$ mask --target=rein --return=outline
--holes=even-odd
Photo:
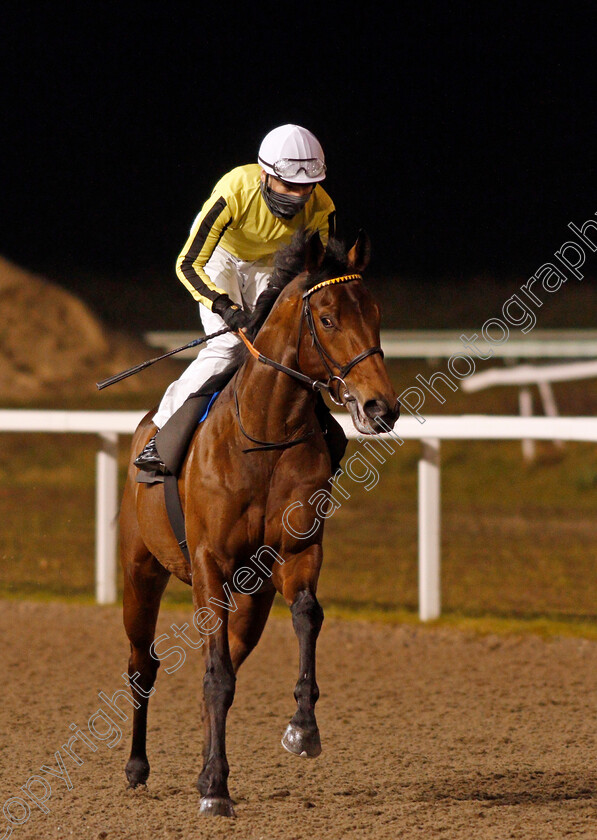
[[[324,280],[303,293],[303,306],[297,342],[297,364],[300,368],[298,360],[304,322],[307,325],[312,341],[329,376],[327,381],[318,380],[273,360],[258,351],[241,329],[237,334],[255,359],[297,380],[315,391],[326,390],[336,405],[343,405],[351,399],[344,379],[353,367],[371,355],[380,354],[383,359],[384,353],[380,346],[371,347],[358,354],[346,364],[342,365],[333,358],[323,346],[317,334],[309,298],[316,292],[328,286],[362,279],[361,275],[354,273]],[[258,445],[242,452],[288,448],[302,442],[312,435],[313,431],[300,438],[279,442],[261,441],[250,436],[244,428],[241,421],[237,395],[235,391],[235,407],[240,429],[245,437]],[[332,365],[338,369],[339,374],[334,373]],[[334,382],[337,388],[337,397],[334,393]]]
[[[247,439],[256,444],[255,447],[248,448],[241,450],[245,453],[256,451],[283,449],[289,448],[305,441],[314,434],[314,429],[310,430],[306,435],[296,438],[278,442],[263,441],[252,436],[244,429],[240,415],[237,392],[234,390],[235,410],[239,427],[242,433]]]

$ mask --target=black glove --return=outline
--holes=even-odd
[[[227,295],[223,294],[218,296],[213,302],[212,306],[212,310],[221,317],[229,328],[236,332],[249,324],[250,319],[250,315],[243,310],[240,306],[232,301]]]

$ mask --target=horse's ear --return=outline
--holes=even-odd
[[[325,254],[325,249],[321,241],[318,230],[308,238],[305,256],[305,269],[309,272],[313,272],[319,269]]]
[[[363,271],[369,263],[371,254],[371,243],[368,234],[362,229],[360,229],[355,244],[350,250],[348,254],[348,266],[358,272]]]

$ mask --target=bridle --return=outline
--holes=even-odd
[[[343,366],[329,354],[322,344],[316,332],[314,318],[310,302],[311,296],[321,289],[339,283],[362,279],[360,274],[349,274],[323,281],[311,288],[303,294],[303,308],[297,343],[297,364],[300,370],[299,357],[299,352],[303,326],[306,322],[313,343],[329,375],[327,383],[319,383],[319,387],[327,390],[333,402],[338,405],[343,405],[350,398],[347,386],[344,380],[352,368],[365,359],[374,354],[380,354],[383,359],[384,353],[380,346],[371,347],[358,354]],[[334,395],[332,383],[337,383],[337,395]],[[332,366],[338,369],[339,375],[334,373]],[[339,398],[341,386],[343,389],[342,398]]]
[[[238,335],[245,344],[250,352],[257,360],[278,370],[296,379],[316,391],[325,390],[329,393],[332,400],[338,405],[344,405],[343,401],[336,398],[333,392],[333,382],[338,382],[338,392],[341,384],[348,391],[344,379],[353,367],[371,355],[380,354],[383,359],[384,353],[380,346],[375,346],[364,350],[344,365],[335,360],[323,346],[316,332],[313,314],[310,303],[310,299],[313,294],[323,288],[331,285],[363,279],[360,274],[349,274],[322,281],[303,293],[303,306],[297,342],[297,364],[299,370],[293,369],[263,355],[256,349],[243,332],[239,331]],[[328,381],[313,379],[300,370],[298,359],[302,335],[305,323],[320,358],[329,375]],[[337,368],[339,375],[334,373],[332,366]]]
[[[244,343],[251,354],[260,362],[276,369],[295,379],[315,391],[325,390],[336,405],[345,405],[351,398],[344,378],[358,364],[371,355],[379,354],[383,359],[384,353],[380,346],[371,347],[358,354],[344,365],[334,359],[321,342],[317,334],[310,300],[312,295],[323,288],[333,285],[362,279],[361,274],[355,273],[332,278],[322,281],[303,293],[303,305],[298,333],[296,354],[298,371],[267,357],[258,351],[243,332],[239,330],[238,335]],[[314,379],[300,370],[299,355],[301,341],[305,324],[312,341],[329,376],[327,381]],[[298,439],[275,443],[257,440],[249,435],[244,429],[241,423],[237,396],[235,392],[236,413],[241,430],[246,437],[255,443],[259,444],[258,449],[286,448],[297,444],[307,439],[313,432]],[[333,367],[337,369],[338,373],[334,373]],[[243,451],[255,451],[255,448]]]

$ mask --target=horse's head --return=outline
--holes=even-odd
[[[393,427],[399,415],[400,405],[384,364],[380,344],[380,309],[360,275],[370,260],[370,240],[362,231],[346,257],[334,242],[325,252],[318,236],[311,237],[307,245],[306,264],[308,272],[303,285],[303,320],[297,355],[300,369],[317,379],[329,382],[332,399],[347,408],[358,431],[364,434],[375,434]]]
[[[325,388],[335,402],[347,408],[358,431],[364,434],[374,435],[392,428],[400,413],[400,405],[384,365],[379,336],[380,310],[359,274],[369,264],[370,240],[364,232],[360,233],[354,246],[347,254],[342,243],[332,239],[325,250],[317,234],[311,235],[305,230],[296,233],[290,245],[278,251],[270,287],[259,297],[248,334],[256,337],[253,352],[266,362],[314,387]],[[290,344],[282,326],[298,321],[298,336]],[[277,363],[266,357],[273,354]]]

